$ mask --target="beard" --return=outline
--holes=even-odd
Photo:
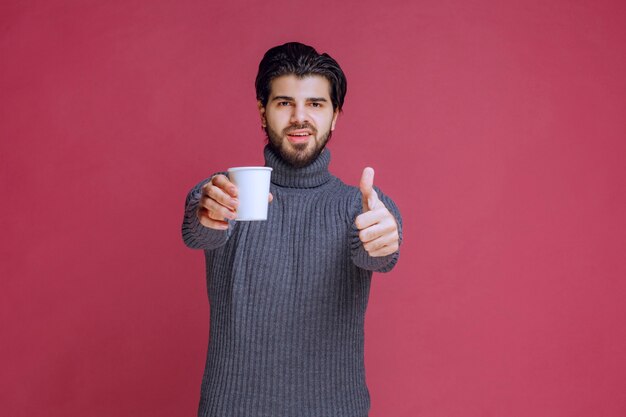
[[[295,168],[302,168],[311,164],[321,153],[332,136],[332,130],[329,130],[319,138],[317,137],[318,131],[307,123],[292,125],[287,128],[280,134],[271,128],[268,124],[265,130],[270,148],[277,152],[286,163]],[[313,138],[306,143],[289,143],[286,137],[289,132],[298,129],[309,129],[312,133]]]

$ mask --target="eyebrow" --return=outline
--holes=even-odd
[[[271,101],[294,101],[296,100],[292,97],[288,96],[275,96]],[[313,97],[309,98],[306,98],[306,101],[313,102],[327,102],[329,101],[325,98],[321,97]]]

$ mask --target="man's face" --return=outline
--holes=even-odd
[[[295,167],[304,167],[316,159],[323,149],[335,127],[338,111],[334,111],[330,97],[330,83],[325,77],[314,75],[306,76],[302,78],[290,74],[278,77],[271,81],[268,103],[264,108],[259,101],[258,106],[262,121],[268,136],[269,143],[281,156],[286,162]]]

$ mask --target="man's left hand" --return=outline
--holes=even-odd
[[[389,255],[397,251],[399,247],[399,237],[397,224],[394,217],[379,198],[376,191],[373,189],[374,171],[371,167],[364,168],[359,187],[362,195],[363,213],[356,217],[355,224],[360,231],[359,236],[364,248],[371,257],[380,257]]]

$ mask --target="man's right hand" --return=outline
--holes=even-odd
[[[224,230],[228,229],[228,224],[227,220],[235,220],[237,213],[237,209],[239,202],[237,198],[238,194],[237,188],[224,174],[218,174],[211,178],[209,182],[202,187],[202,196],[198,213],[199,220],[202,225],[206,227],[218,230]],[[271,192],[268,197],[268,201],[272,202],[273,198]]]

